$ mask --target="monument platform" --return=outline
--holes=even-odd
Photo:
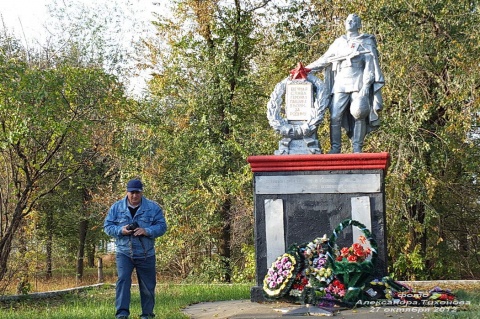
[[[318,315],[299,314],[291,313],[302,306],[285,303],[255,303],[248,300],[234,300],[232,301],[206,302],[189,306],[182,311],[192,319],[209,319],[213,318],[220,319],[268,319],[281,318],[285,319],[290,318],[292,319],[307,316],[320,316]],[[422,319],[426,314],[435,312],[434,308],[418,307],[373,307],[363,307],[365,308],[347,309],[339,310],[333,313],[333,317],[345,319],[347,318],[358,319]]]
[[[360,153],[356,154],[266,155],[247,157],[254,175],[255,231],[256,265],[256,278],[257,286],[252,288],[251,301],[263,301],[262,289],[263,281],[268,268],[275,259],[282,254],[293,244],[304,244],[324,235],[330,236],[335,228],[345,219],[353,219],[365,225],[372,233],[378,245],[378,256],[375,274],[379,279],[387,274],[386,224],[385,209],[384,181],[389,162],[389,153]],[[344,230],[336,242],[340,247],[349,246],[362,234],[357,228]]]

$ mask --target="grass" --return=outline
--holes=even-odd
[[[115,292],[114,288],[110,286],[104,286],[99,288],[92,289],[76,294],[67,295],[57,299],[41,300],[27,300],[0,304],[0,319],[38,318],[59,319],[101,319],[114,318],[115,310],[114,306]],[[173,284],[171,285],[158,285],[157,290],[155,311],[157,319],[185,319],[190,318],[183,314],[181,310],[190,304],[208,301],[249,299],[251,284],[219,285],[208,284],[204,285],[181,285]],[[137,287],[132,287],[131,318],[138,318],[141,312],[139,296]]]
[[[66,289],[74,287],[96,284],[98,281],[97,268],[87,268],[84,271],[84,275],[81,281],[76,280],[75,271],[74,269],[56,269],[51,279],[46,279],[44,274],[35,274],[30,277],[30,282],[31,288],[28,293],[51,291]],[[115,267],[104,267],[104,278],[103,282],[110,282],[114,283],[117,279]],[[11,280],[11,281],[4,290],[0,290],[0,295],[4,294],[7,295],[13,295],[17,293],[16,288],[17,280]],[[0,287],[2,288],[6,285],[9,278],[5,278],[4,282],[0,282]],[[136,280],[136,276],[132,276],[132,280]]]
[[[460,290],[455,293],[459,301],[459,307],[446,308],[434,308],[430,307],[426,313],[428,314],[427,318],[430,319],[476,319],[480,318],[480,290],[476,290],[470,291]],[[462,305],[462,303],[470,304],[467,306]]]

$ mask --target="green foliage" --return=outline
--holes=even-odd
[[[187,283],[205,283],[209,282],[214,283],[220,283],[225,281],[225,262],[221,256],[215,254],[208,258],[198,259],[196,263],[192,268],[186,279],[184,281]]]
[[[413,251],[404,251],[398,254],[392,268],[396,270],[393,274],[396,278],[411,278],[422,277],[425,273],[425,261],[421,253],[419,244],[417,245]]]
[[[243,264],[235,265],[233,278],[234,282],[241,283],[249,283],[254,282],[256,274],[256,269],[255,248],[253,245],[249,245],[243,244],[241,250],[243,257],[244,255]]]
[[[474,57],[478,55],[478,48],[469,45],[471,39],[465,34],[471,34],[479,18],[478,14],[472,11],[471,2],[462,2],[434,4],[428,1],[413,3],[381,4],[376,13],[380,18],[376,27],[379,37],[382,55],[382,63],[388,75],[385,98],[387,104],[384,114],[384,126],[378,134],[379,141],[393,156],[388,178],[387,194],[389,228],[396,230],[388,233],[394,273],[404,274],[406,278],[445,278],[449,276],[468,276],[477,271],[475,266],[464,272],[462,264],[473,265],[472,254],[468,257],[454,245],[460,242],[476,245],[476,239],[466,240],[467,234],[478,233],[478,229],[468,216],[477,216],[477,210],[474,178],[479,173],[470,164],[478,161],[477,138],[472,135],[476,128],[475,120],[479,105],[475,88],[478,84],[478,73],[472,70],[473,65],[479,66]],[[453,263],[459,263],[455,271],[448,271],[445,266],[446,259]],[[462,11],[463,18],[459,20],[454,17]],[[400,256],[393,252],[403,251]],[[399,232],[407,236],[398,236]],[[411,260],[407,264],[402,260]]]
[[[164,51],[154,51],[163,68],[152,80],[150,87],[160,109],[155,109],[162,124],[159,147],[163,148],[162,171],[165,186],[163,190],[167,211],[173,212],[171,239],[178,240],[188,233],[188,242],[195,239],[203,248],[218,244],[219,236],[199,238],[198,230],[211,235],[224,227],[225,217],[218,214],[224,199],[243,190],[237,204],[249,207],[246,190],[250,176],[243,161],[248,155],[271,153],[277,139],[266,125],[263,112],[265,103],[275,83],[283,79],[298,61],[308,63],[318,58],[336,37],[344,33],[343,20],[349,13],[356,12],[362,17],[364,32],[376,34],[381,62],[387,83],[383,91],[385,104],[382,128],[368,136],[365,148],[367,152],[389,151],[392,162],[386,178],[390,271],[403,279],[414,278],[418,279],[474,276],[479,273],[475,261],[478,246],[477,199],[475,179],[478,174],[478,142],[475,133],[478,110],[478,46],[470,45],[478,23],[477,2],[444,2],[440,4],[429,1],[403,2],[331,2],[298,0],[277,7],[272,6],[256,16],[254,11],[238,16],[228,7],[217,8],[212,0],[200,8],[188,1],[178,1],[179,16],[157,21],[158,31],[168,46]],[[328,120],[319,129],[321,138],[327,139]],[[242,26],[241,30],[232,28],[233,22]],[[249,67],[241,61],[254,63],[255,69]],[[232,46],[240,38],[238,51]],[[243,58],[235,61],[235,52]],[[458,259],[459,241],[462,253]]]
[[[387,151],[392,156],[386,182],[387,227],[390,271],[399,279],[474,278],[480,274],[478,183],[480,155],[478,133],[480,72],[477,27],[480,20],[477,1],[340,1],[298,0],[285,2],[241,1],[231,2],[178,0],[170,2],[171,14],[154,21],[158,38],[143,40],[149,49],[150,67],[156,70],[149,84],[150,96],[142,101],[125,100],[123,87],[100,67],[121,74],[126,55],[105,42],[107,26],[100,23],[98,12],[89,15],[86,7],[66,25],[67,32],[53,42],[63,47],[45,48],[45,57],[58,52],[58,59],[43,60],[40,54],[26,51],[19,42],[3,33],[0,37],[0,123],[1,201],[0,260],[7,259],[13,242],[24,248],[39,245],[31,257],[42,263],[41,251],[51,239],[62,262],[72,262],[79,248],[77,224],[90,222],[85,245],[91,248],[104,239],[100,226],[106,209],[123,191],[124,181],[139,175],[147,186],[145,194],[163,205],[169,226],[168,234],[158,240],[158,267],[171,276],[217,280],[249,281],[254,277],[252,175],[246,159],[251,155],[272,154],[279,139],[268,126],[265,110],[272,89],[299,61],[307,64],[318,58],[336,37],[344,33],[343,18],[354,11],[362,17],[363,31],[375,34],[386,81],[381,128],[368,136],[364,150],[368,152]],[[328,121],[328,116],[318,130],[323,149],[328,149]],[[74,13],[75,6],[66,5],[55,8],[60,21]],[[20,258],[15,265],[29,272],[33,264]],[[16,231],[21,228],[29,232],[24,237]]]

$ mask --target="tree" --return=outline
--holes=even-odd
[[[152,51],[160,70],[153,76],[150,87],[156,107],[152,112],[156,117],[158,147],[161,170],[155,178],[159,179],[170,227],[168,242],[160,242],[170,248],[161,251],[173,251],[168,255],[179,273],[185,275],[195,272],[198,277],[198,269],[189,264],[203,265],[204,269],[215,263],[223,271],[214,273],[215,278],[230,281],[232,274],[232,263],[237,255],[231,251],[238,247],[231,237],[243,233],[243,240],[252,242],[251,197],[250,173],[245,157],[261,152],[262,142],[256,146],[254,141],[260,141],[267,123],[263,109],[258,107],[258,100],[267,98],[256,87],[253,59],[257,53],[255,29],[255,12],[269,1],[237,1],[226,3],[215,1],[177,1],[172,7],[172,19],[160,18],[156,23],[161,39],[168,40],[167,47],[157,50],[151,45]],[[243,232],[233,230],[240,224],[245,228]]]
[[[55,192],[51,192],[38,201],[40,212],[35,220],[44,230],[39,235],[47,236],[47,275],[51,275],[52,263],[52,249],[55,240],[71,248],[70,252],[77,252],[77,275],[80,280],[82,276],[86,248],[89,262],[93,264],[96,243],[94,239],[102,238],[103,233],[97,225],[102,221],[103,217],[100,213],[106,210],[106,201],[98,200],[98,197],[111,198],[112,188],[110,183],[117,173],[112,151],[113,135],[117,134],[116,123],[112,114],[120,109],[116,107],[121,104],[123,88],[118,85],[115,98],[111,100],[97,101],[101,103],[111,103],[110,109],[103,105],[89,115],[89,119],[84,122],[85,138],[91,138],[84,149],[72,155],[72,162],[82,163],[74,175],[58,185]],[[105,71],[100,75],[117,74],[125,83],[132,68],[127,57],[132,57],[135,37],[145,31],[140,21],[131,13],[139,9],[131,2],[111,2],[105,5],[97,4],[89,7],[80,1],[60,2],[52,0],[51,11],[52,18],[46,27],[51,35],[41,47],[35,47],[38,52],[27,53],[24,60],[28,66],[57,70],[65,66],[75,69]],[[89,103],[92,95],[86,94],[88,90],[97,91],[97,82],[92,80],[92,87],[72,88],[82,90],[76,96],[78,104]],[[62,222],[66,215],[69,219],[69,223]],[[79,226],[72,229],[70,225]],[[103,89],[101,84],[98,89]]]
[[[387,83],[383,90],[385,102],[381,128],[366,137],[365,152],[388,151],[392,157],[386,183],[390,272],[402,279],[474,277],[479,275],[478,176],[479,65],[476,27],[479,19],[477,2],[463,2],[416,0],[410,2],[293,0],[289,1],[256,1],[172,0],[169,17],[157,16],[157,38],[143,40],[149,49],[151,64],[145,67],[156,70],[149,84],[151,95],[142,100],[125,100],[117,79],[104,71],[121,73],[127,55],[102,41],[105,29],[96,16],[90,16],[85,20],[72,18],[69,6],[62,12],[73,24],[63,24],[70,32],[58,37],[58,46],[45,47],[41,55],[27,52],[14,40],[2,37],[0,63],[0,155],[2,187],[0,191],[0,278],[5,277],[9,256],[25,252],[42,235],[48,247],[68,246],[70,262],[77,258],[77,273],[81,274],[85,254],[93,255],[92,246],[101,236],[102,211],[116,198],[117,184],[139,175],[147,186],[145,194],[163,205],[169,226],[169,234],[159,239],[158,265],[170,275],[209,280],[231,280],[248,259],[244,252],[253,244],[251,172],[246,160],[249,155],[272,154],[278,140],[266,119],[266,105],[273,88],[299,62],[309,63],[325,52],[332,41],[345,32],[342,20],[350,13],[357,12],[362,18],[364,31],[375,34]],[[328,116],[319,130],[323,149],[328,149]],[[35,224],[52,233],[36,233]],[[60,216],[70,217],[68,225]]]
[[[122,100],[122,88],[115,79],[99,69],[86,69],[64,66],[52,69],[25,63],[22,59],[6,58],[11,52],[3,52],[1,64],[0,94],[2,101],[0,108],[0,122],[2,129],[0,133],[0,154],[3,170],[0,176],[5,187],[1,188],[2,223],[0,229],[0,280],[5,276],[13,241],[22,222],[34,209],[40,199],[50,193],[61,183],[78,172],[97,151],[90,132],[86,129],[95,115]],[[81,156],[86,148],[93,151],[89,156]]]
[[[393,268],[400,276],[425,278],[449,276],[466,276],[471,269],[464,273],[456,271],[445,265],[450,256],[465,253],[465,243],[457,247],[456,241],[463,242],[469,232],[477,233],[478,229],[470,220],[478,214],[476,204],[478,197],[474,180],[479,170],[471,163],[478,163],[478,140],[470,137],[474,129],[479,106],[477,93],[479,85],[477,56],[479,48],[469,45],[476,34],[475,25],[479,23],[478,2],[442,2],[418,1],[414,3],[404,2],[382,6],[378,12],[379,17],[377,27],[383,47],[383,62],[389,70],[389,85],[387,90],[386,127],[382,132],[393,159],[389,178],[391,211],[396,213],[389,216],[390,227],[401,230],[407,234],[405,242],[397,239],[390,247],[391,251],[401,251],[400,255],[392,253]],[[468,209],[464,203],[472,203]]]

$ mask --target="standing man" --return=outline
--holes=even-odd
[[[147,319],[154,318],[155,289],[156,285],[155,250],[154,246],[155,238],[163,235],[167,229],[166,222],[161,207],[155,202],[143,197],[143,183],[137,179],[132,179],[127,183],[126,196],[112,205],[104,222],[104,232],[114,238],[116,247],[116,261],[118,276],[116,287],[116,319],[128,319],[131,293],[132,273],[135,268],[136,270],[140,293],[142,313],[140,319]]]
[[[323,56],[306,67],[314,71],[324,70],[326,89],[330,88],[333,96],[330,108],[330,133],[331,149],[329,153],[341,153],[341,127],[343,126],[347,131],[348,136],[352,138],[353,152],[358,153],[362,152],[363,144],[366,133],[378,127],[379,123],[378,113],[382,108],[383,102],[380,89],[384,86],[384,78],[379,66],[378,55],[375,36],[368,34],[360,34],[361,22],[360,17],[355,14],[350,14],[345,21],[346,34],[336,39]]]

